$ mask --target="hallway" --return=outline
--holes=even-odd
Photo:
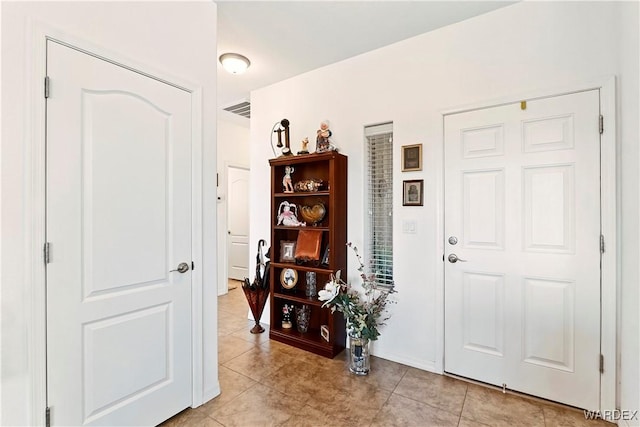
[[[222,394],[199,408],[186,410],[164,423],[163,426],[229,427],[234,426],[430,426],[592,426],[611,427],[615,425],[600,420],[586,421],[582,411],[528,399],[479,386],[374,357],[371,362],[371,373],[365,377],[357,377],[349,373],[346,367],[346,351],[331,360],[268,339],[268,331],[254,336],[249,331],[254,322],[247,319],[248,305],[238,281],[238,286],[219,298],[219,375]]]

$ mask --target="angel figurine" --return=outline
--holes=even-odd
[[[277,221],[278,219],[277,225],[292,226],[305,226],[307,223],[301,222],[297,219],[297,209],[296,205],[287,201],[283,201],[279,207]]]

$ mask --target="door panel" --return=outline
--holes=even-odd
[[[47,42],[47,67],[51,82],[51,95],[47,102],[47,239],[51,245],[51,263],[47,265],[47,357],[48,399],[54,425],[155,425],[191,404],[191,273],[169,272],[182,262],[191,263],[191,99],[188,93],[116,65],[53,42]]]
[[[228,275],[230,279],[242,280],[249,276],[249,250],[248,246],[249,236],[249,170],[235,167],[227,167],[228,191]]]
[[[445,371],[463,376],[587,409],[598,409],[600,381],[598,366],[600,341],[600,178],[598,118],[599,114],[599,91],[590,91],[527,102],[526,109],[520,109],[520,103],[450,115],[445,117],[445,258],[454,253],[462,261],[445,263]],[[450,235],[457,238],[455,245],[448,241]]]

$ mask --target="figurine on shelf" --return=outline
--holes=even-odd
[[[292,226],[305,226],[307,223],[301,222],[297,219],[297,209],[296,205],[287,201],[283,201],[279,207],[277,220],[277,225]]]
[[[282,183],[284,189],[284,193],[292,193],[294,192],[291,175],[294,171],[294,167],[288,165],[286,166],[285,167],[285,172]]]
[[[282,308],[282,328],[287,329],[293,328],[292,327],[291,317],[294,307],[294,306],[290,304],[285,303]]]
[[[307,154],[309,154],[308,147],[307,149],[309,141],[307,136],[302,140],[301,144],[302,146],[302,150],[297,152],[298,155]]]
[[[320,124],[320,128],[317,132],[316,147],[316,153],[321,153],[330,151],[335,150],[335,147],[331,144],[329,139],[332,135],[332,132],[329,128],[329,122],[325,120]]]

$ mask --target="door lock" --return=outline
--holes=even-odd
[[[176,271],[180,273],[184,273],[188,271],[189,270],[189,266],[187,263],[183,262],[181,263],[180,263],[176,269],[168,271],[170,272],[174,272]]]

